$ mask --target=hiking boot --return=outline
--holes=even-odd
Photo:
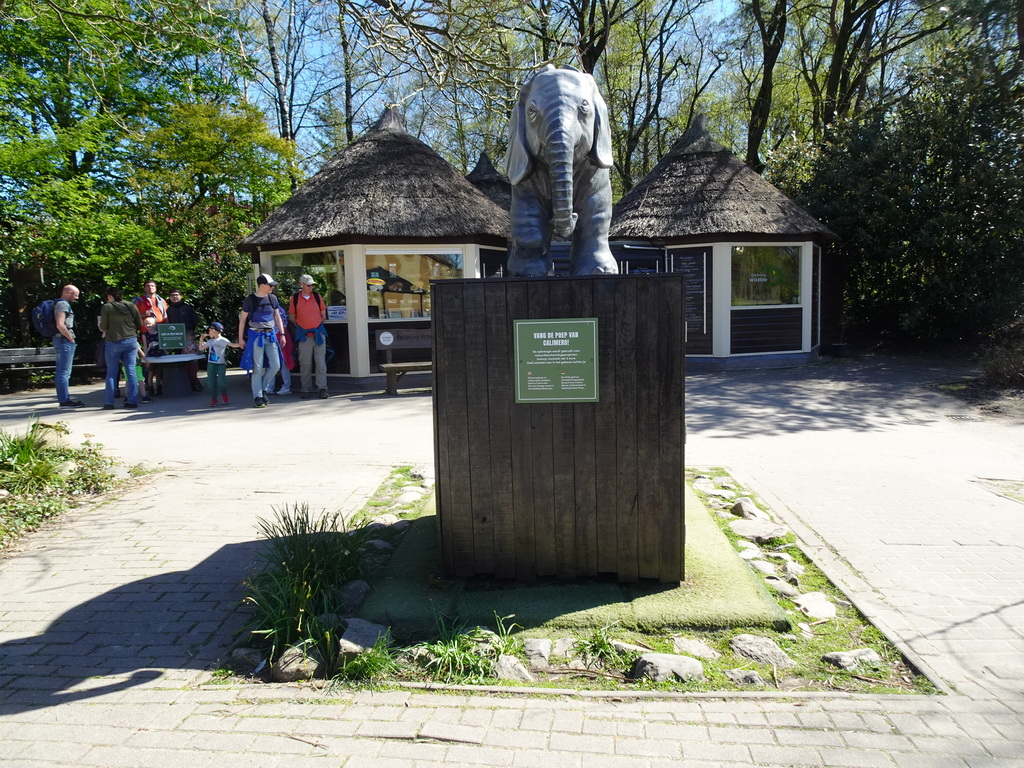
[[[225,405],[229,403],[229,399],[228,395],[225,393],[221,395],[222,401]]]
[[[327,399],[329,396],[328,390],[324,388],[318,389],[318,395],[320,399]]]
[[[213,407],[217,406],[217,401],[216,397],[212,397],[210,402],[210,406]]]
[[[70,399],[70,400],[59,402],[59,407],[83,407],[84,403],[78,400]]]
[[[254,400],[254,408],[262,408],[267,406],[267,402],[266,398],[262,397],[255,397]]]
[[[138,404],[136,403],[127,402],[125,403],[124,404],[124,408],[127,409],[138,409]]]
[[[112,410],[115,408],[114,404],[110,403],[103,405],[103,410]]]

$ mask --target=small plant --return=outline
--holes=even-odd
[[[353,658],[342,662],[337,671],[337,678],[351,682],[376,685],[389,678],[398,674],[399,666],[389,642],[386,638],[380,637],[372,647],[360,653]]]
[[[463,623],[445,621],[444,617],[438,616],[436,620],[438,640],[421,643],[417,648],[422,648],[421,658],[425,660],[425,668],[435,679],[450,683],[470,683],[481,682],[491,673],[493,666],[492,654],[488,650],[490,645],[487,631],[480,628],[467,629]]]
[[[629,664],[631,660],[628,655],[618,650],[613,643],[612,631],[618,626],[618,622],[610,622],[594,629],[591,633],[578,635],[575,644],[575,650],[588,663],[602,663],[615,668],[623,667]]]
[[[267,568],[246,582],[248,592],[243,602],[253,608],[254,616],[245,629],[263,639],[269,646],[270,659],[275,659],[289,646],[302,642],[315,646],[321,652],[330,672],[337,655],[338,639],[332,627],[323,618],[335,614],[343,608],[340,587],[362,573],[362,535],[347,533],[340,512],[312,514],[307,504],[294,504],[283,508],[274,508],[276,520],[258,520],[258,529],[267,540],[267,547],[259,554]]]
[[[497,630],[491,642],[495,652],[498,656],[503,655],[515,655],[518,651],[521,645],[520,640],[512,634],[517,628],[521,630],[522,626],[516,623],[505,624],[506,621],[515,617],[515,613],[500,618],[495,611],[494,616]]]

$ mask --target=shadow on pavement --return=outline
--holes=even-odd
[[[973,368],[965,361],[921,358],[868,357],[855,359],[840,359],[797,368],[688,373],[686,381],[686,418],[688,431],[714,437],[717,431],[732,437],[780,435],[829,430],[874,431],[896,424],[905,425],[909,422],[925,423],[934,420],[938,406],[951,407],[957,402],[928,386],[958,380],[973,373]]]
[[[53,621],[43,634],[0,644],[0,716],[105,695],[157,680],[166,669],[207,670],[226,658],[236,634],[247,619],[240,605],[243,594],[242,581],[251,570],[257,541],[227,545],[189,570],[171,572],[125,584],[74,607]]]

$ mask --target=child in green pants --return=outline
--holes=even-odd
[[[211,398],[210,407],[216,407],[218,394],[222,399],[223,403],[227,404],[229,400],[226,390],[226,359],[225,354],[227,348],[242,348],[239,344],[230,342],[223,335],[223,325],[219,322],[212,322],[209,326],[208,331],[199,337],[198,346],[201,351],[206,351],[208,355],[207,366],[207,383]]]

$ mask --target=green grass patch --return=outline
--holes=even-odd
[[[118,484],[112,472],[114,461],[101,453],[101,447],[88,441],[79,446],[72,446],[65,440],[69,432],[66,424],[61,422],[52,424],[32,421],[24,432],[13,433],[0,430],[0,487],[8,493],[0,495],[0,549],[7,547],[20,537],[82,502],[114,489]]]

